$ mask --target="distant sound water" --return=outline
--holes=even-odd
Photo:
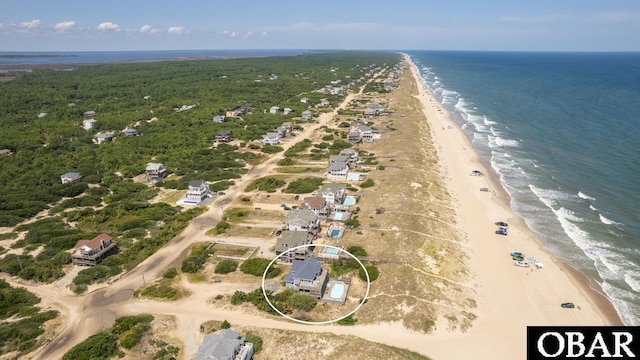
[[[462,128],[479,154],[490,162],[510,196],[512,209],[521,216],[554,255],[581,271],[598,284],[611,300],[625,324],[640,326],[640,53],[577,53],[445,52],[409,51],[411,58],[419,67],[424,83],[451,113],[453,118]]]

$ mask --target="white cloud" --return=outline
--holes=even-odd
[[[228,35],[232,38],[234,38],[238,36],[238,33],[234,31],[235,32],[232,32]]]
[[[38,19],[33,19],[35,20],[20,23],[20,28],[25,29],[32,29],[36,28],[40,25],[41,21]]]
[[[267,37],[268,35],[269,34],[265,31],[261,32],[261,34],[262,37]]]
[[[53,25],[54,30],[61,31],[65,31],[71,28],[75,25],[75,22],[73,21],[63,21],[65,22],[60,22]]]
[[[254,32],[253,31],[249,31],[245,33],[245,37],[250,37],[254,36]]]
[[[184,27],[179,26],[177,27],[171,27],[166,31],[170,34],[179,35],[188,33],[187,32],[184,28]]]
[[[145,25],[141,27],[139,31],[142,33],[151,33],[149,34],[159,33],[160,31],[160,29],[159,28],[155,28],[149,25]]]
[[[99,24],[97,28],[98,30],[107,31],[120,31],[120,26],[117,24],[110,22],[104,22],[100,24]]]

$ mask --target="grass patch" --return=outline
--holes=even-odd
[[[162,281],[159,283],[153,284],[148,286],[141,290],[136,291],[135,296],[140,297],[160,299],[164,299],[168,300],[173,301],[177,300],[183,297],[183,293],[167,281]]]
[[[282,187],[287,183],[283,180],[272,177],[264,177],[254,181],[254,182],[247,186],[244,190],[246,192],[250,192],[255,190],[264,191],[271,193],[276,192],[277,189]]]
[[[290,182],[288,186],[282,191],[286,193],[290,193],[301,194],[310,193],[318,189],[322,184],[324,179],[320,178],[303,178]]]

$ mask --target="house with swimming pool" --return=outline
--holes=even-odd
[[[345,303],[351,280],[350,278],[345,278],[341,277],[335,278],[329,278],[327,269],[323,268],[320,262],[316,258],[308,257],[302,260],[293,260],[291,269],[285,280],[286,287],[308,295],[314,296],[316,300],[341,304]],[[336,256],[340,259],[337,249],[325,247],[325,250],[336,251]]]

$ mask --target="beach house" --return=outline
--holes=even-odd
[[[193,360],[249,360],[253,358],[254,351],[253,344],[245,341],[245,337],[241,336],[240,333],[231,329],[222,329],[219,334],[215,333],[211,333],[205,336],[202,344],[199,348]]]
[[[280,261],[286,263],[291,263],[295,260],[302,260],[309,256],[311,252],[310,247],[304,247],[288,251],[288,250],[302,245],[311,244],[313,237],[306,231],[284,231],[278,239],[274,248],[276,256],[284,254],[277,259]]]
[[[60,176],[61,182],[63,184],[71,183],[80,181],[82,180],[82,176],[77,172],[68,172]]]
[[[349,167],[346,162],[340,161],[342,162],[334,162],[329,165],[327,169],[326,175],[327,179],[332,180],[347,180],[349,171]]]
[[[280,137],[278,133],[276,132],[267,132],[264,138],[263,139],[263,143],[266,145],[276,145],[280,144]]]
[[[340,151],[339,155],[345,156],[347,164],[354,164],[358,162],[359,156],[358,151],[352,148],[347,148]]]
[[[95,111],[87,111],[83,113],[83,116],[86,117],[93,117],[97,114],[96,113]]]
[[[83,120],[83,127],[85,130],[89,130],[93,128],[95,126],[96,120],[94,119],[85,119],[87,120]]]
[[[113,140],[113,136],[112,133],[108,132],[101,132],[96,135],[95,140],[97,144],[101,144],[105,142],[110,142]]]
[[[8,156],[13,155],[13,152],[9,149],[0,149],[0,156]]]
[[[285,279],[285,286],[301,293],[306,293],[320,300],[324,294],[327,284],[329,280],[328,273],[316,259],[308,257],[303,260],[293,260],[290,272],[287,275]]]
[[[219,115],[217,115],[213,117],[213,122],[221,124],[225,122],[226,120],[225,116]]]
[[[87,266],[94,266],[108,256],[117,252],[118,248],[109,235],[103,233],[90,240],[79,240],[74,247],[74,252],[71,256],[72,263],[76,265]]]
[[[311,234],[315,237],[320,230],[320,226],[319,217],[312,210],[308,209],[295,209],[288,214],[287,221],[287,227],[289,231],[303,231],[307,232]]]
[[[203,180],[193,180],[189,183],[185,197],[178,202],[189,205],[196,205],[207,198],[210,192],[209,185]]]
[[[304,121],[309,121],[313,119],[313,115],[311,111],[307,110],[306,110],[301,113],[301,119]]]
[[[278,113],[280,109],[280,107],[276,106],[272,106],[269,111],[271,115],[272,114],[278,114]]]
[[[137,130],[135,129],[130,128],[127,128],[121,132],[126,136],[138,136],[139,134]]]
[[[338,183],[327,183],[322,186],[320,190],[320,194],[326,202],[329,207],[333,208],[337,204],[342,205],[346,197],[346,185]]]
[[[220,130],[217,134],[216,138],[216,142],[221,143],[227,143],[233,140],[233,134],[231,130]]]
[[[303,204],[299,207],[301,208],[310,210],[320,217],[328,217],[330,214],[330,209],[324,198],[320,196],[312,196],[310,197],[305,197],[303,200]]]
[[[145,171],[146,175],[145,177],[145,181],[154,183],[162,180],[166,175],[166,169],[163,164],[159,163],[148,163]]]

